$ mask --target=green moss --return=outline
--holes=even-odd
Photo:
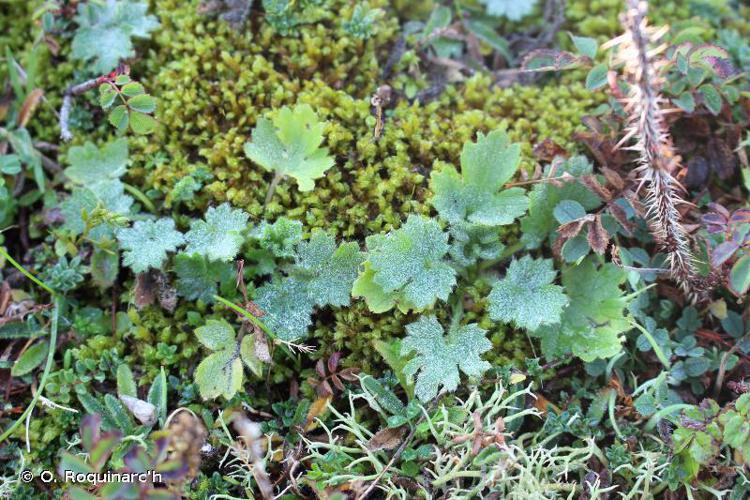
[[[164,125],[155,139],[131,145],[136,153],[132,172],[149,188],[167,194],[196,170],[203,169],[212,175],[188,206],[204,209],[207,205],[227,201],[248,211],[254,223],[283,215],[303,221],[307,230],[322,228],[342,238],[363,241],[365,236],[398,227],[409,213],[430,214],[428,185],[430,169],[437,159],[457,164],[462,146],[479,132],[504,126],[513,140],[522,143],[524,168],[533,169],[532,146],[548,137],[568,149],[577,150],[573,136],[583,117],[601,101],[578,83],[506,88],[493,87],[489,77],[479,75],[446,90],[434,101],[423,105],[402,99],[386,111],[385,128],[379,140],[372,139],[375,122],[369,99],[381,83],[379,62],[385,61],[397,34],[395,20],[378,21],[374,37],[364,42],[347,36],[338,26],[351,8],[349,1],[332,0],[329,14],[315,24],[298,26],[294,35],[281,36],[266,24],[255,21],[249,29],[238,33],[221,21],[196,14],[193,5],[172,0],[157,1],[156,13],[168,13],[156,38],[157,47],[146,60],[147,86],[161,103],[157,115]],[[297,103],[309,103],[326,123],[326,144],[337,161],[311,193],[299,193],[292,182],[282,182],[268,208],[262,205],[271,176],[244,156],[242,149],[259,117],[277,107]],[[356,302],[352,308],[319,315],[314,333],[329,350],[344,349],[354,352],[353,359],[367,363],[379,359],[371,348],[372,339],[403,335],[404,318],[397,316],[380,317],[366,313],[362,304]],[[145,168],[146,158],[156,155],[167,159],[152,168]],[[386,8],[385,2],[370,2],[373,7]],[[504,335],[498,345],[502,352],[506,344]]]
[[[622,28],[619,18],[625,7],[625,0],[572,0],[567,2],[565,14],[568,27],[575,35],[594,37],[602,40],[613,38],[621,34]],[[694,15],[690,8],[691,0],[677,0],[673,1],[650,2],[649,16],[650,22],[655,25],[672,24],[678,21],[688,19]]]

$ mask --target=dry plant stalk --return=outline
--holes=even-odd
[[[698,293],[694,287],[696,275],[690,248],[690,237],[681,222],[681,215],[677,207],[683,202],[680,195],[684,189],[674,177],[680,169],[681,158],[675,150],[664,116],[670,111],[662,107],[668,102],[658,90],[663,83],[658,64],[653,58],[665,49],[665,45],[657,45],[658,40],[668,31],[666,27],[657,29],[648,26],[646,18],[647,1],[628,0],[624,21],[626,33],[609,42],[608,46],[619,46],[615,61],[624,65],[623,72],[630,85],[629,95],[622,101],[628,116],[626,132],[618,147],[635,138],[635,143],[627,148],[639,152],[638,165],[635,170],[639,183],[638,192],[644,186],[646,190],[644,202],[647,209],[646,213],[651,232],[667,253],[671,275],[686,295],[693,297]]]

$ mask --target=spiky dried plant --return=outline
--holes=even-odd
[[[643,199],[651,232],[667,253],[671,275],[687,296],[693,297],[697,295],[695,269],[690,247],[690,236],[683,226],[678,206],[684,202],[679,194],[685,190],[674,177],[681,168],[681,159],[675,150],[665,118],[667,101],[659,91],[664,82],[660,72],[661,62],[655,57],[666,48],[664,44],[659,45],[659,39],[667,32],[667,28],[656,28],[648,26],[646,16],[648,2],[638,0],[628,0],[624,17],[625,33],[609,42],[607,46],[617,46],[616,61],[622,64],[624,76],[630,87],[629,94],[622,101],[628,117],[627,132],[617,147],[634,141],[627,149],[639,152],[635,173],[639,182],[638,191],[645,187]]]

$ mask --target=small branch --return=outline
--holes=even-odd
[[[727,369],[727,364],[729,357],[739,349],[741,343],[750,337],[750,333],[746,333],[742,338],[738,339],[732,347],[726,352],[725,352],[721,358],[719,368],[714,387],[714,397],[718,398],[722,388]]]
[[[401,444],[390,460],[377,476],[370,484],[367,489],[356,497],[356,500],[363,500],[367,498],[385,474],[395,463],[400,457],[415,434],[417,426],[425,417],[421,417],[417,423],[411,428],[410,432]]]
[[[100,82],[98,78],[94,78],[83,82],[79,84],[73,85],[67,88],[63,95],[63,100],[59,115],[59,122],[61,133],[61,138],[67,142],[73,139],[73,135],[69,128],[69,120],[73,97],[80,95],[97,86]]]

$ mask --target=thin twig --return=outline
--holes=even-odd
[[[732,347],[728,351],[724,353],[721,359],[714,387],[714,398],[718,398],[719,394],[721,390],[726,373],[727,363],[730,355],[731,355],[739,349],[742,342],[750,338],[750,333],[746,333],[742,338],[738,339]]]
[[[370,484],[366,490],[355,497],[355,500],[364,500],[372,491],[374,489],[385,474],[393,465],[398,459],[404,451],[406,447],[410,442],[416,431],[417,425],[424,419],[423,415],[418,422],[411,428],[410,432],[401,444],[391,459]]]
[[[73,139],[73,135],[69,127],[69,120],[73,97],[80,95],[97,86],[100,82],[98,78],[94,78],[75,85],[73,85],[67,88],[63,95],[63,100],[59,115],[59,122],[61,133],[61,138],[67,142]]]

